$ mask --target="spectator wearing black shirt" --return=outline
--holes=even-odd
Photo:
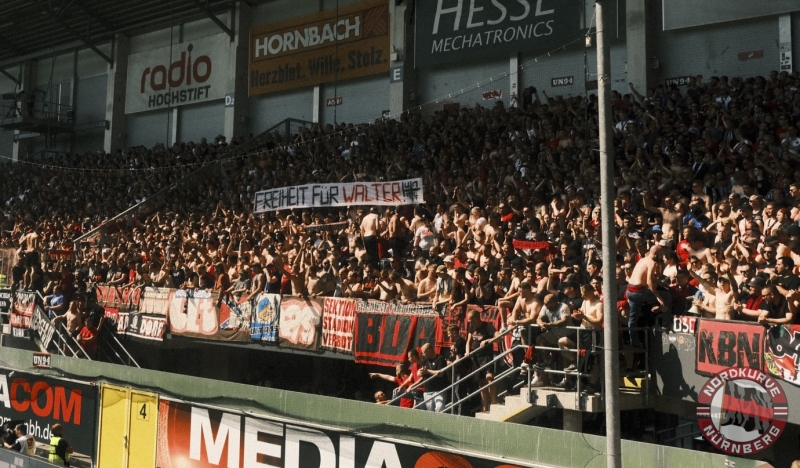
[[[423,392],[424,406],[428,411],[442,412],[448,400],[448,392],[442,392],[449,384],[446,378],[448,373],[442,369],[448,365],[445,359],[442,355],[436,353],[433,347],[430,343],[424,343],[421,348],[422,357],[418,371],[422,379],[429,379],[425,384],[425,391]]]

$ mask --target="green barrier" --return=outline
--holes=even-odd
[[[128,386],[187,401],[256,413],[266,416],[339,428],[345,431],[374,435],[442,448],[449,451],[481,454],[529,463],[538,466],[600,468],[606,466],[605,437],[537,427],[481,420],[452,415],[410,410],[342,399],[305,394],[121,366],[52,355],[52,369],[37,370],[43,374]],[[731,461],[739,468],[754,468],[763,464],[757,461],[676,448],[622,440],[624,467],[629,468],[650,468],[656,466],[696,468],[728,466]],[[0,347],[0,368],[32,371],[32,354],[28,351]]]

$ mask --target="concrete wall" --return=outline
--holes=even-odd
[[[654,47],[659,68],[651,71],[657,77],[656,83],[661,84],[665,79],[692,74],[702,74],[705,79],[714,75],[740,76],[745,77],[760,75],[767,75],[770,70],[777,70],[779,63],[778,36],[778,20],[775,16],[672,31],[653,30]]]
[[[152,391],[166,396],[260,414],[269,417],[321,425],[346,431],[362,432],[433,446],[442,446],[451,451],[493,455],[543,466],[580,466],[586,468],[598,468],[606,466],[604,437],[530,426],[481,420],[452,415],[409,410],[341,399],[323,397],[126,367],[53,355],[50,370],[32,369],[32,352],[1,347],[0,368],[52,375],[85,381],[104,382]],[[725,466],[727,458],[738,468],[755,468],[762,462],[623,440],[621,445],[626,468],[649,468],[655,466],[706,468]]]

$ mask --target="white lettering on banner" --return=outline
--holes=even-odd
[[[453,3],[447,0],[438,0],[433,26],[432,33],[435,35],[439,33],[442,17],[445,15],[454,15],[452,28],[444,28],[445,31],[459,31],[464,5],[464,0],[457,0]],[[484,25],[484,21],[474,21],[474,14],[480,12],[484,11],[484,7],[476,4],[481,0],[469,0],[466,28],[468,29],[480,27]],[[497,0],[491,0],[491,4],[497,9],[499,15],[497,19],[487,20],[486,24],[491,25],[495,25],[504,21],[508,13],[508,8]],[[520,14],[509,16],[509,20],[516,22],[524,20],[530,15],[531,7],[529,0],[516,0],[522,10]],[[555,13],[555,9],[543,9],[543,0],[536,0],[536,5],[534,17],[550,15]],[[453,6],[447,7],[443,6],[445,2]]]
[[[131,113],[224,98],[226,90],[230,42],[225,33],[212,36],[128,56],[128,65],[126,99],[126,113]]]
[[[301,468],[300,456],[301,442],[312,445],[319,451],[319,468],[355,468],[356,439],[347,435],[339,435],[338,458],[336,446],[330,436],[318,430],[248,417],[244,417],[244,444],[241,448],[242,417],[223,412],[215,435],[208,410],[192,406],[190,428],[189,459],[203,461],[203,452],[205,452],[208,463],[219,466],[223,463],[229,468],[238,468],[240,464],[240,449],[243,466],[249,468],[270,467]],[[364,468],[402,468],[397,448],[393,443],[374,441]],[[277,460],[277,466],[259,460],[261,455]],[[271,442],[276,437],[283,439],[283,444]],[[227,459],[223,462],[222,455],[227,446]]]
[[[11,407],[10,402],[9,391],[7,379],[5,375],[0,374],[0,402],[2,402],[4,407],[8,409]]]
[[[30,327],[40,340],[42,346],[46,349],[50,344],[53,336],[55,332],[55,328],[47,316],[38,305],[35,309],[31,322]]]
[[[214,436],[208,410],[192,406],[192,411],[190,435],[190,459],[201,460],[201,438],[210,464],[219,465],[223,449],[224,449],[227,441],[227,452],[228,456],[227,463],[227,468],[239,468],[240,434],[240,418],[231,414],[223,413],[217,432],[216,437]]]
[[[336,451],[332,441],[325,433],[311,429],[298,427],[287,425],[285,435],[285,467],[300,467],[300,442],[304,442],[312,444],[318,449],[320,456],[320,461],[319,468],[336,468]]]
[[[257,192],[255,197],[254,212],[259,213],[291,208],[340,207],[352,205],[374,205],[391,206],[424,203],[423,185],[420,178],[386,182],[368,182],[317,184],[311,184],[273,189]]]
[[[259,462],[259,455],[264,455],[271,458],[281,459],[282,455],[282,445],[259,440],[259,434],[266,434],[281,437],[283,436],[283,424],[247,417],[245,418],[244,455],[243,466],[256,468],[259,467],[272,467],[273,465]]]
[[[431,53],[449,52],[454,51],[487,45],[492,45],[512,42],[523,39],[537,38],[552,35],[554,32],[554,20],[549,20],[530,24],[523,26],[510,26],[504,29],[500,29],[450,37],[432,41],[431,46]]]
[[[361,19],[359,15],[329,23],[323,25],[321,34],[318,26],[305,27],[302,32],[298,29],[255,39],[253,46],[255,58],[265,57],[299,49],[347,39],[351,37],[361,37]]]

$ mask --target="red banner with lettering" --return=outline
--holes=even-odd
[[[353,354],[353,348],[355,324],[356,312],[356,301],[352,299],[338,298],[325,298],[322,319],[323,324],[322,329],[322,349],[348,354]]]
[[[731,367],[762,369],[762,344],[764,339],[765,329],[762,325],[749,322],[730,321],[707,319],[698,319],[696,326],[697,348],[696,373],[711,376]]]

